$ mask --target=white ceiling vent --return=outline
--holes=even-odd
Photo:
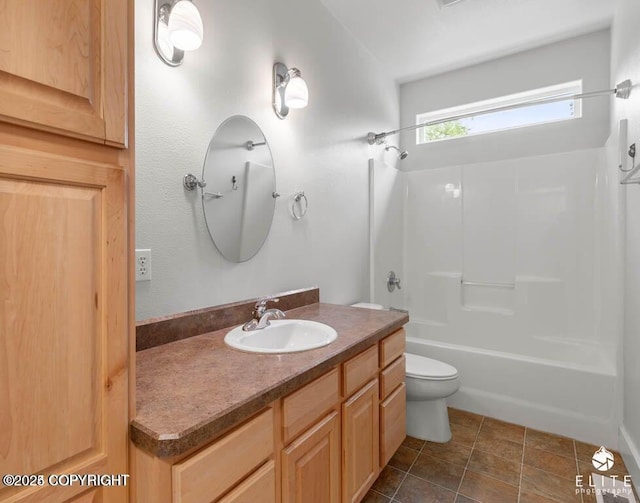
[[[462,1],[463,0],[438,0],[439,4],[440,2],[441,7],[449,7]]]

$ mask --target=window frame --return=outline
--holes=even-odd
[[[582,93],[584,80],[580,79],[559,84],[479,101],[438,110],[416,114],[416,125],[437,120],[451,116],[472,113],[479,113],[495,108],[525,103],[529,101],[578,94]],[[540,125],[578,119],[582,118],[582,100],[576,98],[573,102],[574,108],[574,116],[540,121],[468,134],[463,136],[455,136],[423,141],[425,127],[416,128],[416,145],[425,145],[438,142],[458,139],[506,131]],[[521,109],[526,110],[528,106]],[[537,105],[532,103],[532,107]]]

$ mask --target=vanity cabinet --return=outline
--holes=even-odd
[[[404,330],[399,330],[290,394],[277,400],[261,413],[194,453],[188,453],[177,458],[156,458],[136,448],[137,498],[138,503],[255,503],[356,503],[362,500],[388,460],[405,438]]]

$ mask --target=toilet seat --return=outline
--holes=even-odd
[[[458,372],[456,368],[450,365],[440,361],[425,357],[408,353],[405,353],[406,361],[406,376],[418,379],[438,381],[451,380],[458,377]]]

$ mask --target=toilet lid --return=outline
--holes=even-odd
[[[406,375],[410,377],[438,380],[452,379],[458,376],[457,368],[440,361],[425,357],[408,353],[405,353],[406,361]]]

